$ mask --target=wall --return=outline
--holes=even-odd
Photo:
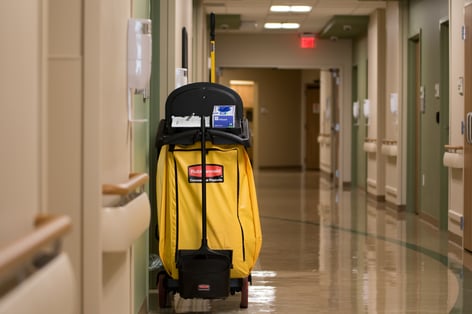
[[[410,13],[409,24],[409,37],[421,32],[421,85],[424,86],[425,94],[425,111],[421,113],[420,150],[420,182],[425,181],[421,186],[420,207],[418,210],[425,218],[429,217],[436,221],[439,221],[440,211],[440,171],[442,167],[442,156],[443,148],[440,142],[440,130],[439,123],[436,122],[436,113],[440,111],[440,103],[439,98],[435,97],[435,84],[440,83],[439,34],[439,21],[443,18],[448,16],[448,2],[443,0],[433,0],[429,1],[411,0],[409,6]]]
[[[367,36],[358,39],[353,42],[353,66],[357,66],[357,90],[352,92],[356,97],[352,100],[359,102],[359,116],[357,121],[353,121],[353,129],[352,134],[353,138],[352,161],[353,179],[352,183],[354,187],[366,189],[366,154],[363,148],[364,140],[366,137],[367,128],[366,124],[367,122],[362,111],[362,105],[367,97],[367,67],[368,63],[367,48]]]
[[[305,106],[307,101],[306,88],[309,85],[313,85],[315,81],[320,81],[320,69],[315,70],[302,70],[301,75],[301,85],[300,89],[301,97],[301,106],[302,104],[301,113],[301,121],[300,125],[301,139],[301,150],[300,161],[302,166],[306,169],[306,164],[305,157],[307,153],[307,149],[306,145],[311,145],[308,143],[306,143],[307,131],[307,126],[306,128],[307,120]],[[318,160],[319,162],[319,143],[317,142],[317,138],[315,138],[316,143],[312,143],[312,145],[317,145],[318,147],[314,152],[318,151]],[[317,130],[315,135],[319,135],[319,130]]]
[[[42,37],[46,34],[42,16],[44,1],[1,1],[0,6],[0,40],[2,44],[0,63],[0,89],[2,96],[0,108],[0,142],[2,146],[2,160],[0,167],[2,175],[0,179],[1,190],[0,195],[0,247],[27,233],[32,229],[35,216],[46,209],[42,202],[47,192],[43,185],[44,164],[46,153],[44,143],[44,133],[47,125],[41,118],[45,111],[42,86],[44,82],[45,69]],[[11,25],[15,25],[14,32]]]
[[[159,2],[160,8],[159,22],[160,28],[160,35],[159,33],[161,47],[159,57],[160,71],[159,75],[160,85],[160,101],[161,105],[160,116],[164,116],[164,106],[166,98],[175,88],[175,76],[176,68],[181,68],[182,28],[185,27],[188,34],[188,53],[189,67],[188,71],[191,78],[193,69],[193,40],[194,36],[193,27],[193,11],[192,0],[167,0]]]
[[[301,71],[297,70],[255,69],[232,69],[222,68],[219,79],[220,83],[229,86],[229,81],[233,79],[238,80],[251,80],[256,82],[258,86],[259,96],[258,102],[259,114],[258,137],[256,140],[258,147],[258,156],[257,161],[258,167],[292,167],[301,168],[301,142],[300,138],[301,112],[301,94],[300,90],[301,82]]]
[[[142,152],[132,154],[132,131],[128,123],[126,62],[127,58],[127,22],[133,11],[133,4],[137,4],[136,14],[142,14],[148,5],[146,1],[75,0],[64,3],[60,1],[49,1],[49,34],[42,39],[48,40],[48,119],[48,203],[52,212],[64,212],[71,216],[73,221],[73,231],[65,246],[71,256],[80,286],[77,290],[81,313],[109,312],[104,298],[108,292],[102,286],[102,279],[111,277],[112,271],[102,263],[109,261],[119,261],[121,257],[103,256],[100,238],[100,207],[115,204],[116,198],[101,198],[101,186],[105,183],[118,183],[127,181],[129,174],[135,166],[131,162],[144,159]],[[137,292],[134,296],[127,295],[114,301],[118,305],[127,303],[129,308],[142,306],[145,293],[147,268],[146,241],[144,236],[138,241],[136,255],[145,255],[134,260],[128,259],[126,271],[130,273],[133,262],[144,267],[134,271],[133,276],[136,280]]]
[[[70,256],[77,278],[82,278],[82,237],[84,225],[82,223],[82,171],[83,153],[81,144],[82,134],[82,104],[83,100],[82,91],[83,48],[81,11],[82,1],[76,0],[67,2],[52,0],[49,4],[47,17],[48,23],[48,36],[43,38],[47,44],[48,65],[47,88],[47,185],[48,194],[47,198],[48,210],[54,213],[65,213],[72,218],[73,228],[64,245],[65,250]],[[79,292],[82,287],[78,287]]]
[[[368,97],[370,104],[370,111],[368,125],[367,137],[374,140],[376,145],[376,151],[367,153],[367,191],[371,194],[378,198],[383,198],[385,193],[385,157],[380,153],[381,142],[384,137],[385,109],[385,86],[384,82],[385,72],[385,10],[378,10],[370,15],[368,30]]]
[[[351,182],[351,166],[350,162],[351,140],[351,75],[352,65],[351,40],[332,41],[328,40],[318,40],[315,49],[300,49],[297,34],[271,34],[255,35],[219,34],[217,40],[217,48],[216,61],[217,67],[228,68],[228,67],[239,68],[244,67],[255,68],[304,69],[320,69],[339,68],[341,78],[339,87],[340,91],[339,99],[341,120],[340,125],[340,137],[342,142],[340,146],[340,182]]]
[[[141,173],[149,173],[150,169],[149,164],[149,127],[150,123],[149,114],[149,102],[150,90],[146,91],[147,98],[145,100],[142,94],[135,95],[133,100],[134,104],[134,117],[137,119],[143,119],[147,122],[137,122],[132,125],[132,160],[131,171]],[[134,277],[133,313],[138,313],[142,308],[147,306],[148,283],[149,271],[148,273],[149,253],[149,231],[145,231],[142,235],[133,245],[132,249],[133,267],[132,273]],[[134,0],[132,3],[132,17],[150,19],[150,0]],[[149,195],[149,188],[146,189]]]
[[[399,4],[396,1],[387,3],[385,20],[386,26],[386,47],[385,51],[386,55],[385,90],[386,90],[385,99],[385,122],[384,126],[385,130],[385,139],[391,141],[396,141],[394,145],[397,150],[397,156],[387,156],[385,159],[385,195],[386,201],[396,205],[405,204],[405,197],[402,193],[401,185],[402,163],[401,157],[402,147],[401,135],[402,129],[401,117],[402,109],[402,91],[401,87],[402,67],[402,53],[401,20]],[[397,111],[392,113],[391,106],[391,101],[392,95],[396,95],[397,103]]]
[[[332,73],[328,70],[320,70],[320,136],[318,140],[320,144],[320,170],[329,174],[333,174],[332,167],[332,147],[333,143],[331,134],[332,118],[333,113],[332,104],[333,100],[332,89]]]
[[[463,11],[464,5],[467,1],[449,0],[449,7],[450,29],[450,57],[453,62],[450,62],[449,107],[449,145],[464,146],[464,139],[461,133],[461,125],[464,115],[464,98],[458,89],[458,85],[459,79],[464,77],[464,43],[461,37],[461,28],[464,23],[464,15]],[[448,207],[449,216],[455,217],[459,217],[463,216],[464,199],[463,195],[464,191],[463,186],[463,170],[451,168],[449,172]],[[463,233],[461,228],[456,219],[448,219],[448,230],[455,235],[461,237]]]

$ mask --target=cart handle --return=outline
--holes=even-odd
[[[163,138],[162,141],[163,144],[171,144],[177,142],[181,139],[187,139],[192,136],[196,139],[197,135],[198,137],[199,131],[198,129],[193,129],[189,130],[170,135]]]
[[[208,134],[211,136],[217,136],[224,137],[236,143],[244,145],[245,143],[249,141],[249,137],[250,136],[246,135],[243,137],[238,136],[234,134],[218,130],[212,129],[207,129]]]

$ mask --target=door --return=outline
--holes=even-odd
[[[319,123],[320,101],[320,83],[318,79],[314,84],[307,85],[305,91],[305,115],[306,119],[305,124],[305,166],[307,170],[319,170],[319,153],[320,155],[319,144],[317,140],[319,133]]]
[[[407,120],[408,135],[407,144],[408,148],[407,159],[407,207],[411,212],[419,213],[420,205],[420,195],[421,191],[420,180],[420,156],[420,152],[421,106],[422,97],[421,90],[421,33],[409,39],[408,45],[408,111]]]
[[[251,131],[251,147],[248,148],[248,154],[254,168],[258,167],[257,166],[257,148],[257,119],[258,119],[257,112],[257,84],[255,81],[243,80],[236,80],[230,82],[230,87],[234,90],[239,94],[241,98],[243,103],[244,117],[248,119],[249,127]]]
[[[338,181],[340,176],[339,173],[339,165],[338,160],[340,140],[339,139],[339,132],[340,128],[339,119],[339,69],[331,69],[332,79],[332,116],[332,121],[331,125],[332,131],[331,133],[332,137],[332,151],[331,153],[332,161],[331,165],[335,180],[335,186],[338,186],[339,182]]]
[[[446,20],[440,23],[440,84],[439,88],[440,106],[440,110],[436,115],[437,123],[439,123],[440,129],[440,144],[442,155],[444,154],[444,145],[449,144],[449,21]],[[447,230],[448,226],[448,168],[444,167],[442,161],[441,157],[438,166],[440,170],[440,212],[439,217],[441,230]]]
[[[463,235],[464,247],[467,250],[472,251],[472,193],[467,192],[472,190],[472,85],[471,81],[472,77],[472,63],[470,59],[466,57],[465,60],[464,96],[465,104],[464,103],[466,125],[464,147],[464,227]],[[472,5],[467,5],[465,8],[465,25],[467,30],[472,30]],[[465,56],[470,56],[472,53],[472,41],[469,34],[465,41]]]

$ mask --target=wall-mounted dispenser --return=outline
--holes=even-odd
[[[398,94],[396,93],[391,93],[390,96],[390,112],[392,113],[393,117],[394,121],[393,119],[395,125],[398,124]]]
[[[152,42],[151,29],[151,19],[130,19],[128,22],[128,88],[132,88],[139,92],[141,92],[148,88],[150,79],[151,71]]]
[[[149,90],[149,85],[151,74],[152,42],[151,19],[139,19],[131,18],[128,22],[128,56],[127,60],[128,76],[128,120],[132,122],[147,122],[147,119],[135,119],[132,117],[133,107],[133,94],[142,94],[144,99],[146,99],[147,92],[145,91]]]
[[[360,106],[358,101],[357,101],[353,103],[353,107],[352,109],[353,111],[354,125],[358,125],[358,121],[360,113]]]
[[[363,114],[366,120],[366,125],[368,125],[368,123],[370,115],[370,103],[369,99],[364,99],[363,106]]]

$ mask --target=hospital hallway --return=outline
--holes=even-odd
[[[249,309],[239,309],[240,293],[225,300],[184,300],[175,295],[170,309],[157,309],[157,294],[150,294],[151,313],[211,312],[216,313],[429,313],[465,313],[472,308],[472,255],[448,241],[447,234],[422,221],[414,214],[400,211],[384,202],[379,202],[366,195],[364,191],[356,189],[340,191],[334,187],[330,178],[322,172],[311,172],[262,170],[255,173],[263,236],[263,244],[259,259],[252,273],[252,284],[249,288]]]

